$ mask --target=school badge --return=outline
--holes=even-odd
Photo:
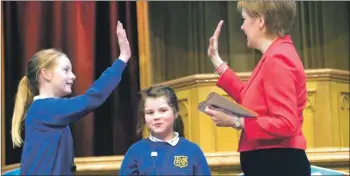
[[[188,166],[188,157],[186,156],[174,156],[174,165],[181,168],[184,168]]]

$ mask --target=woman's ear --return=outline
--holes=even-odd
[[[262,15],[258,15],[258,21],[260,30],[261,29],[263,29],[265,25],[265,20],[263,16]]]
[[[53,76],[53,74],[51,70],[46,68],[44,68],[40,70],[40,75],[47,81],[51,81],[51,80]]]

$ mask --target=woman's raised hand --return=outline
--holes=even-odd
[[[218,39],[220,34],[221,28],[223,24],[223,20],[221,20],[218,25],[215,31],[213,36],[210,38],[208,50],[208,56],[209,56],[212,63],[215,69],[217,69],[221,64],[222,66],[223,62],[219,55],[218,50]]]
[[[127,63],[131,56],[131,51],[128,39],[127,38],[125,30],[123,27],[122,23],[119,21],[118,21],[116,33],[117,34],[120,51],[120,54],[119,59],[120,59],[126,63]]]
[[[218,40],[221,30],[222,24],[223,26],[223,20],[221,20],[218,25],[212,37],[210,38],[208,52],[208,56],[212,59],[218,58],[219,57],[218,48]]]

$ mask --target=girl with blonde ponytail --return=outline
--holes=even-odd
[[[24,76],[21,80],[19,84],[18,89],[16,96],[14,108],[14,112],[12,122],[12,130],[11,132],[13,144],[14,147],[20,147],[23,141],[21,137],[21,130],[22,122],[25,118],[25,114],[29,105],[31,104],[33,99],[35,95],[31,88],[30,83],[27,76]]]
[[[28,69],[26,74],[19,83],[14,110],[12,125],[12,138],[14,146],[19,147],[23,142],[23,149],[20,167],[20,175],[73,175],[75,170],[74,161],[73,140],[69,125],[80,119],[101,105],[118,85],[121,79],[121,75],[131,55],[129,43],[122,25],[119,21],[117,27],[117,33],[120,50],[120,56],[93,84],[84,94],[70,98],[64,98],[72,92],[72,85],[76,77],[72,72],[72,66],[70,61],[65,54],[54,49],[48,49],[40,51],[34,55],[28,64]],[[24,120],[25,137],[24,142],[21,137],[21,125]]]

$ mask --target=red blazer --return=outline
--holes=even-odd
[[[303,116],[303,110],[306,104],[307,99],[306,82],[306,77],[303,65],[289,35],[287,35],[283,38],[279,38],[273,42],[264,54],[246,84],[242,82],[239,78],[231,69],[227,69],[218,80],[217,85],[225,91],[234,99],[239,103],[259,114],[258,118],[245,118],[244,123],[245,129],[242,131],[238,151],[240,152],[260,149],[273,148],[289,148],[306,149],[306,140],[302,132]]]

